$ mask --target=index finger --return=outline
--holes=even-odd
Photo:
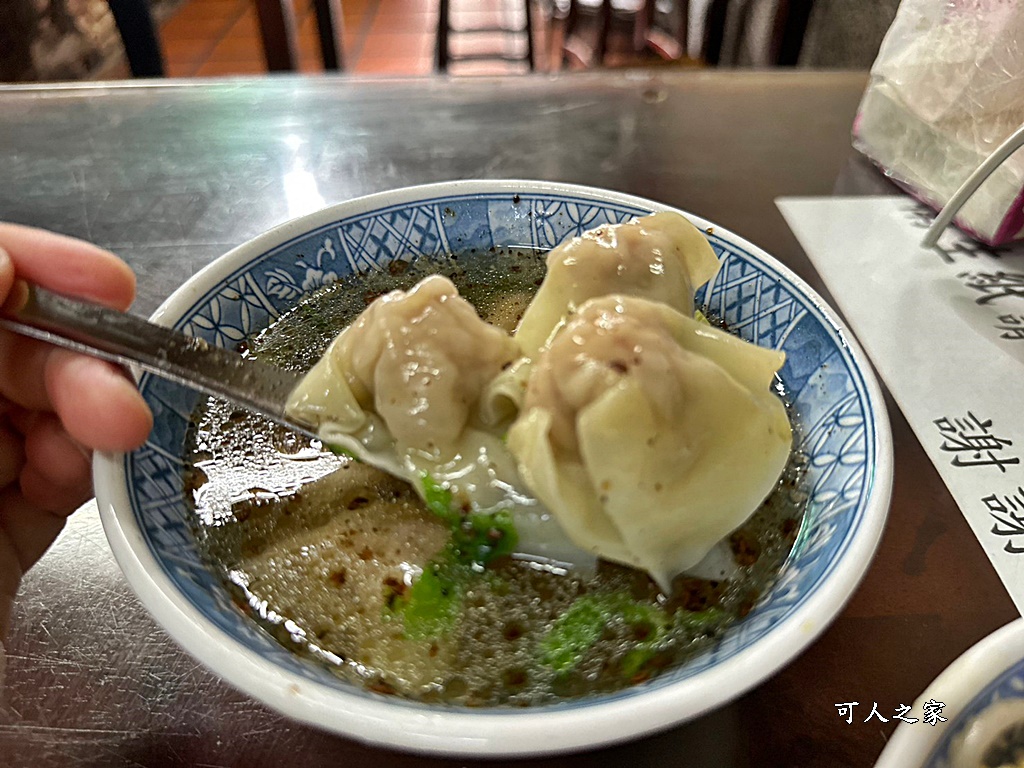
[[[81,297],[121,310],[129,308],[135,294],[135,276],[131,269],[115,255],[87,242],[51,232],[13,224],[0,223],[0,248],[6,251],[12,262],[17,276],[59,293]],[[5,297],[10,288],[10,282],[0,279],[0,299]]]

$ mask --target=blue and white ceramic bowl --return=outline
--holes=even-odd
[[[712,650],[652,681],[614,694],[527,710],[473,710],[418,704],[357,689],[287,651],[234,608],[226,588],[201,560],[189,525],[180,458],[188,420],[199,395],[177,385],[146,375],[139,384],[156,417],[150,441],[137,452],[98,458],[94,476],[103,523],[117,560],[144,604],[177,642],[231,684],[291,717],[368,743],[449,755],[539,754],[594,747],[657,731],[715,708],[758,684],[803,650],[837,615],[868,567],[882,531],[890,499],[892,448],[885,406],[866,359],[834,313],[798,277],[755,246],[709,222],[690,216],[707,234],[724,266],[698,297],[745,339],[787,352],[781,373],[802,422],[803,449],[810,457],[811,498],[797,542],[774,589]],[[306,293],[339,276],[372,269],[415,255],[515,244],[547,249],[592,227],[660,210],[668,206],[614,192],[554,183],[506,181],[463,181],[398,190],[349,201],[289,222],[231,251],[188,281],[156,313],[155,320],[217,344],[231,346],[263,328]]]
[[[1011,727],[1024,734],[1024,619],[1018,619],[988,636],[964,653],[936,678],[913,704],[911,716],[918,719],[917,723],[901,723],[876,764],[876,768],[984,768],[986,753],[1000,742],[1001,734]],[[922,718],[928,702],[943,704],[940,713],[946,722],[923,723]]]

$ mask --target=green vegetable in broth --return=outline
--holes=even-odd
[[[428,474],[424,473],[422,477],[425,504],[432,513],[451,527],[452,531],[451,547],[454,559],[460,563],[483,566],[495,558],[514,553],[518,539],[513,517],[505,510],[490,512],[466,512],[455,505],[451,491],[437,482]]]
[[[557,619],[540,643],[542,662],[560,674],[576,668],[601,636],[611,622],[625,625],[637,638],[636,646],[627,652],[621,662],[621,670],[626,678],[633,678],[653,656],[671,624],[671,619],[661,607],[635,600],[625,592],[592,596],[586,595],[578,599],[566,613]]]
[[[424,473],[422,480],[424,488],[424,501],[428,510],[451,529],[451,539],[439,555],[429,562],[411,588],[393,600],[389,608],[403,621],[406,636],[415,639],[439,638],[450,632],[456,624],[467,587],[492,559],[513,553],[516,541],[515,527],[507,512],[466,514],[454,506],[451,492]]]
[[[470,576],[464,565],[443,559],[429,563],[409,590],[402,596],[395,599],[392,609],[394,614],[402,620],[405,634],[410,639],[435,639],[447,634],[454,628],[461,611],[461,604],[465,589],[465,583]]]
[[[542,662],[557,672],[565,672],[578,666],[584,656],[597,641],[608,619],[603,600],[588,596],[583,596],[575,601],[569,610],[555,621],[551,628],[541,641],[540,646]]]

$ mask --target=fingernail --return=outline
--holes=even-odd
[[[0,245],[0,302],[5,302],[15,281],[15,272],[12,260],[7,252]]]

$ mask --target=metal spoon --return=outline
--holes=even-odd
[[[139,317],[85,301],[57,294],[35,285],[18,281],[0,311],[0,328],[113,362],[135,366],[204,393],[224,398],[294,430],[316,438],[314,426],[297,422],[285,415],[285,404],[290,393],[302,378],[302,374],[285,370],[246,358],[234,351],[214,346],[205,341],[147,321]]]
[[[110,361],[134,366],[204,393],[220,397],[265,416],[286,427],[319,440],[315,425],[300,423],[285,414],[285,406],[290,394],[304,375],[280,369],[134,316],[78,299],[71,298],[19,281],[0,310],[0,328]],[[580,567],[593,567],[594,555],[578,549],[534,500],[518,490],[513,496],[526,500],[518,521],[521,539],[533,542],[519,553],[553,563],[579,562]],[[332,445],[389,474],[411,483],[418,493],[424,492],[420,474],[387,452],[371,452],[354,436],[338,435],[332,438]],[[524,535],[523,530],[537,531],[531,535]]]
[[[303,374],[278,368],[148,321],[139,317],[76,298],[71,298],[19,280],[0,309],[0,328],[112,362],[135,366],[203,393],[223,398],[322,443],[315,424],[301,422],[285,412],[288,398],[303,378]],[[369,451],[355,436],[337,435],[331,439],[331,449],[340,449],[368,464],[420,488],[419,477],[391,454]]]

